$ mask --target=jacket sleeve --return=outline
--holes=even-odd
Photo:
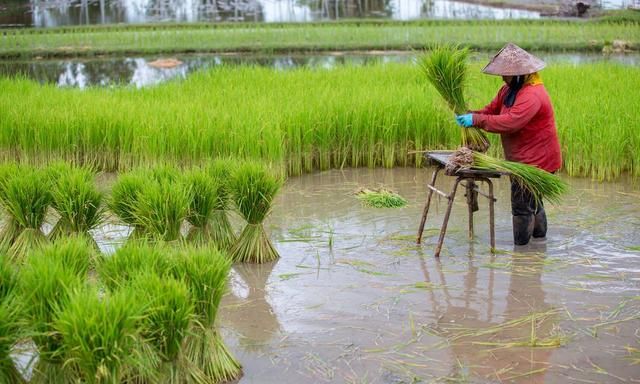
[[[497,94],[491,102],[483,108],[479,110],[473,110],[468,112],[472,113],[491,115],[495,115],[499,114],[502,106],[502,100],[504,96],[506,86],[503,86],[498,92]]]
[[[541,103],[538,97],[532,94],[526,94],[520,93],[516,99],[515,103],[506,113],[494,115],[486,114],[473,114],[473,125],[481,128],[489,132],[503,134],[513,133],[525,127],[538,112],[541,107]]]

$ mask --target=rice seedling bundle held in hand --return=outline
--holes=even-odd
[[[187,283],[195,308],[196,319],[186,340],[185,351],[188,360],[194,364],[197,369],[190,378],[196,382],[195,375],[204,376],[208,382],[215,383],[237,379],[241,374],[241,365],[233,356],[227,348],[215,327],[216,318],[220,303],[226,289],[226,284],[231,265],[230,260],[217,249],[208,249],[201,248],[183,250],[175,254],[176,264],[174,271],[175,277]]]
[[[220,184],[216,178],[212,177],[210,173],[204,170],[198,169],[194,169],[187,172],[184,178],[184,184],[191,190],[189,209],[186,219],[193,226],[187,236],[187,240],[199,244],[204,244],[212,240],[211,225],[211,220],[215,210],[219,208],[220,204],[219,199]]]
[[[216,159],[209,166],[209,172],[218,186],[218,192],[211,218],[211,238],[214,244],[219,248],[225,250],[230,250],[236,242],[237,238],[230,223],[228,215],[231,204],[231,193],[230,189],[231,175],[239,164],[231,159]]]
[[[465,114],[468,110],[464,95],[464,90],[466,85],[468,49],[459,47],[458,45],[447,44],[435,46],[422,56],[419,61],[420,66],[427,79],[437,91],[444,99],[455,114]],[[489,142],[486,136],[482,130],[475,128],[463,128],[461,130],[463,145],[473,150],[481,152],[486,152],[489,147]]]
[[[263,263],[275,260],[279,257],[264,229],[263,222],[271,209],[274,197],[282,186],[282,180],[273,174],[263,165],[253,162],[247,162],[240,165],[236,170],[232,178],[231,187],[237,209],[247,222],[247,224],[240,235],[236,244],[231,251],[232,259],[237,262]]]
[[[50,204],[52,200],[49,181],[44,172],[28,167],[20,167],[17,171],[13,173],[0,185],[3,208],[9,217],[10,221],[14,222],[18,233],[10,247],[8,252],[15,259],[21,259],[31,250],[48,242],[41,230]]]

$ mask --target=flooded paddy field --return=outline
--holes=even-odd
[[[475,215],[476,239],[468,241],[466,210],[463,194],[458,194],[440,260],[432,257],[446,203],[439,197],[433,203],[422,246],[414,244],[431,169],[335,169],[289,179],[277,200],[267,226],[281,257],[276,263],[262,265],[234,264],[230,281],[230,291],[223,300],[219,318],[226,342],[243,365],[242,383],[407,383],[419,382],[518,383],[640,383],[640,203],[640,188],[630,182],[595,183],[587,179],[567,178],[572,188],[561,206],[546,206],[549,222],[549,237],[515,249],[512,243],[508,179],[497,181],[496,227],[497,253],[489,252],[487,201],[480,197],[480,211]],[[382,184],[396,191],[410,202],[404,209],[367,209],[351,194],[360,186],[376,187]],[[127,233],[126,227],[108,227],[95,235],[106,252],[121,245]],[[453,178],[441,177],[438,186],[448,191]]]

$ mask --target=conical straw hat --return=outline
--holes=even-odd
[[[504,76],[512,76],[525,75],[533,73],[543,69],[546,65],[542,60],[530,54],[513,43],[508,43],[498,52],[484,68],[481,72],[488,74]]]

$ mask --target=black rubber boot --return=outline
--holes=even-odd
[[[532,237],[537,238],[542,238],[546,237],[547,229],[547,221],[546,214],[544,208],[540,208],[534,217],[534,225]]]
[[[515,215],[512,217],[513,227],[514,245],[524,245],[528,244],[531,237],[533,233],[534,221],[534,215]]]

